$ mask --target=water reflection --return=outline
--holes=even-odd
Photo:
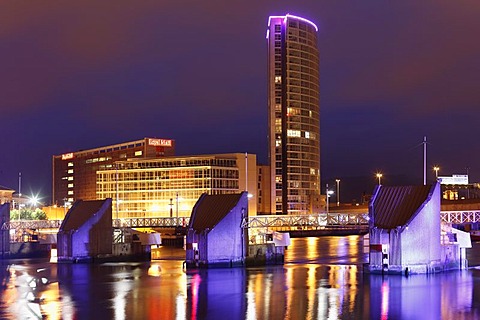
[[[34,319],[38,318],[59,319],[224,319],[227,315],[229,320],[242,319],[471,319],[480,318],[480,270],[474,269],[435,275],[389,276],[367,275],[362,272],[362,265],[367,257],[363,252],[361,237],[326,237],[316,238],[293,239],[292,245],[287,251],[285,266],[273,266],[242,269],[183,270],[181,260],[161,260],[148,263],[118,263],[94,265],[59,265],[38,261],[20,261],[16,264],[0,265],[0,319]]]

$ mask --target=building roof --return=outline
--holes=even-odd
[[[109,199],[104,200],[98,200],[86,201],[80,200],[76,201],[70,210],[69,210],[60,227],[60,231],[65,231],[76,230],[88,221],[93,215],[99,211],[106,201],[112,201]]]
[[[373,223],[375,227],[385,229],[393,229],[399,226],[403,226],[407,224],[415,217],[419,210],[428,198],[433,189],[431,185],[421,185],[417,186],[381,186],[377,187],[376,191],[371,204],[370,205],[370,217],[373,218]]]
[[[238,203],[243,193],[237,193],[235,194],[224,194],[212,195],[202,194],[202,195],[197,202],[193,210],[192,216],[190,220],[190,227],[197,231],[201,231],[215,227]]]
[[[13,191],[14,193],[15,190],[8,188],[4,186],[0,185],[0,191]]]

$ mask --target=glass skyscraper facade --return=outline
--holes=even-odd
[[[288,14],[284,16],[269,16],[267,32],[268,54],[268,88],[269,156],[271,175],[271,211],[275,214],[305,214],[318,213],[320,209],[320,121],[319,98],[319,52],[317,44],[317,27],[312,21]]]

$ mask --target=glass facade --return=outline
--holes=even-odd
[[[199,156],[141,160],[116,162],[114,167],[108,170],[97,171],[97,199],[112,198],[113,202],[113,216],[121,218],[150,217],[181,217],[190,216],[193,207],[202,193],[217,194],[237,193],[242,191],[239,184],[241,170],[239,168],[238,157],[235,153],[234,156]]]
[[[270,17],[267,32],[268,53],[269,131],[269,157],[271,169],[271,212],[278,214],[307,214],[319,212],[320,208],[320,126],[319,93],[319,51],[317,45],[317,27],[312,22],[300,17],[290,15]]]

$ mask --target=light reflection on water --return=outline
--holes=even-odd
[[[362,239],[358,236],[334,237],[292,239],[292,245],[287,249],[285,265],[248,268],[197,270],[183,270],[181,260],[157,260],[150,263],[117,263],[94,265],[59,265],[37,260],[18,261],[9,265],[0,261],[0,319],[36,319],[40,317],[52,319],[283,319],[474,319],[480,316],[480,270],[475,269],[434,275],[390,276],[374,276],[363,274],[362,267],[368,257],[363,251]],[[475,243],[474,248],[467,252],[467,258],[476,263],[480,249]],[[47,284],[42,283],[41,278],[49,279]]]

